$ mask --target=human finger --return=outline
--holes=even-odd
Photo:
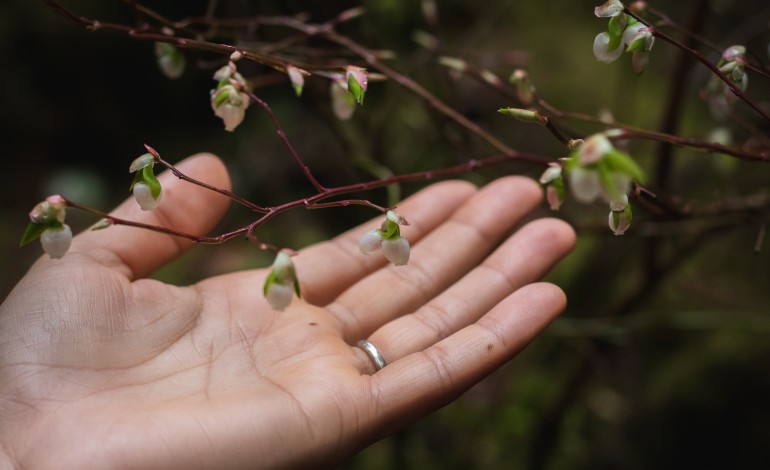
[[[525,285],[539,280],[573,248],[575,239],[574,232],[568,224],[556,219],[540,219],[527,224],[518,231],[477,267],[441,294],[413,313],[397,318],[378,329],[368,339],[379,348],[387,362],[424,349],[477,320],[513,292]]]
[[[326,307],[341,322],[344,336],[351,342],[367,337],[374,330],[392,319],[417,310],[476,266],[524,216],[538,204],[541,198],[541,191],[532,179],[515,176],[499,179],[489,184],[464,201],[445,221],[413,246],[409,264],[404,267],[388,266],[361,280]]]
[[[386,264],[387,260],[381,255],[364,256],[359,251],[358,245],[361,237],[365,232],[379,227],[384,217],[380,217],[348,231],[333,239],[304,249],[293,260],[300,274],[303,296],[307,302],[317,305],[326,305],[353,284]],[[414,243],[432,230],[450,216],[462,202],[471,196],[477,190],[472,184],[461,181],[446,181],[431,185],[398,205],[397,211],[406,217],[412,223],[408,227],[410,241]]]
[[[144,277],[176,257],[191,246],[193,242],[187,239],[129,226],[115,225],[106,230],[84,232],[73,239],[73,251],[85,252],[106,266],[124,271],[125,275],[132,279]],[[156,225],[195,235],[205,235],[222,218],[230,200],[222,195],[178,179],[168,170],[158,176],[163,189],[162,199],[158,208],[150,212],[142,211],[133,198],[127,199],[110,214],[116,217],[152,225]],[[185,174],[219,188],[230,189],[230,182],[226,168],[220,159],[211,154],[201,153],[188,158],[178,164],[177,168]]]
[[[369,379],[370,396],[377,398],[375,405],[377,412],[370,424],[371,429],[397,428],[429,413],[453,399],[516,355],[562,311],[566,304],[566,298],[558,287],[545,283],[529,284],[511,294],[482,318],[425,350],[413,353],[390,364]]]

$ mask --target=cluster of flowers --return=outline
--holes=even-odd
[[[386,258],[396,266],[402,266],[407,264],[410,254],[410,246],[408,240],[400,235],[400,225],[410,225],[405,218],[393,211],[387,211],[386,220],[382,223],[381,228],[372,230],[365,233],[360,240],[359,249],[364,255],[381,249]],[[272,307],[277,310],[283,310],[288,307],[296,294],[297,298],[301,297],[300,287],[295,267],[289,254],[285,251],[279,251],[264,284],[263,289],[264,296]]]
[[[748,83],[748,75],[746,72],[746,48],[742,45],[733,45],[724,50],[717,65],[720,71],[726,75],[741,91],[746,91]],[[736,95],[730,90],[729,86],[718,77],[713,76],[706,87],[705,92],[705,97],[709,104],[712,114],[719,118],[723,118],[729,116],[729,111],[732,105],[737,99]]]
[[[223,120],[225,126],[225,130],[231,132],[242,122],[245,116],[245,111],[248,107],[250,103],[250,98],[248,94],[249,88],[248,84],[244,78],[237,70],[235,61],[241,58],[241,54],[236,52],[231,55],[231,59],[227,64],[216,71],[213,77],[218,83],[216,88],[210,91],[210,102],[215,115]]]
[[[572,153],[565,159],[563,164],[554,164],[546,169],[539,181],[546,186],[546,198],[552,210],[558,210],[564,200],[565,193],[564,184],[564,176],[566,175],[572,194],[578,202],[589,204],[600,198],[609,204],[610,210],[608,224],[615,235],[623,235],[630,226],[632,217],[632,212],[627,196],[633,180],[644,181],[644,174],[631,157],[615,148],[608,137],[613,131],[592,135],[584,141],[574,141]]]
[[[624,50],[623,46],[625,45],[625,51],[632,53],[632,67],[637,74],[641,74],[646,68],[649,62],[649,54],[654,44],[655,38],[650,28],[624,13],[625,6],[618,0],[609,0],[604,4],[595,8],[595,16],[602,18],[610,18],[607,31],[599,33],[595,38],[593,48],[594,55],[600,61],[607,63],[613,62],[620,57]]]

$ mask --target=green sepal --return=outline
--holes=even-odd
[[[608,41],[607,51],[610,52],[616,49],[621,45],[623,33],[628,23],[628,16],[625,14],[621,14],[611,18],[608,27],[609,43]]]
[[[301,299],[301,295],[299,283],[297,278],[295,274],[294,278],[293,287],[294,285],[294,290],[297,296],[297,298]]]
[[[223,93],[218,92],[222,87],[230,84],[229,81],[224,81],[219,83],[218,87],[215,93],[215,97],[214,104],[217,109],[229,100],[231,91]]]
[[[379,231],[383,239],[392,240],[400,237],[400,229],[399,225],[391,220],[386,219],[382,227]]]
[[[143,182],[143,170],[141,171],[137,171],[134,176],[133,180],[129,187],[129,191],[133,191],[134,186],[139,182]]]
[[[147,184],[150,189],[153,199],[157,199],[162,191],[161,185],[154,173],[153,166],[149,166],[142,169],[143,181]]]
[[[32,222],[28,224],[22,237],[19,246],[22,247],[37,239],[41,236],[43,232],[50,228],[62,227],[62,223],[56,220],[50,222],[44,223],[34,223]]]
[[[278,282],[277,276],[275,271],[271,270],[265,281],[264,285],[263,286],[263,295],[267,297],[268,290],[270,286],[274,283]]]
[[[612,170],[610,166],[605,159],[601,159],[597,164],[596,168],[598,172],[602,186],[607,193],[611,199],[615,199],[620,196],[620,194],[614,184],[610,175]]]
[[[271,270],[267,277],[263,286],[263,295],[267,297],[268,290],[270,286],[274,283],[282,283],[277,274],[275,270]],[[296,294],[298,298],[301,298],[301,294],[299,282],[293,268],[292,267],[290,274],[293,280],[293,287]]]
[[[351,93],[355,100],[359,105],[362,105],[364,100],[365,92],[363,88],[354,77],[353,74],[349,74],[347,83],[348,87],[348,91]]]
[[[646,177],[643,170],[641,168],[630,156],[616,149],[613,149],[605,155],[602,161],[607,163],[611,170],[624,173],[630,176],[639,183],[644,183]]]

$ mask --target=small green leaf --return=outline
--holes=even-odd
[[[300,298],[301,300],[301,295],[300,288],[298,280],[295,275],[294,280],[294,282],[293,283],[295,292],[297,296],[297,298]]]
[[[628,20],[628,16],[624,14],[614,16],[610,19],[608,27],[609,42],[607,47],[607,51],[610,52],[616,49],[621,45],[623,33],[627,25]]]
[[[152,166],[142,168],[143,181],[147,184],[150,189],[153,199],[157,199],[160,194],[162,189],[160,183],[156,177],[153,170]]]
[[[391,220],[387,219],[385,222],[383,229],[379,229],[384,240],[385,239],[390,240],[398,238],[400,235],[400,230],[399,225]]]
[[[267,297],[268,290],[269,288],[272,284],[277,282],[277,278],[276,274],[274,270],[271,270],[268,276],[265,281],[263,288],[263,295]]]
[[[364,100],[365,92],[363,88],[354,77],[353,74],[348,74],[348,90],[352,95],[358,104],[362,105]]]
[[[59,228],[63,226],[63,224],[57,220],[53,220],[45,223],[30,223],[26,228],[19,245],[21,247],[26,245],[40,237],[45,230]]]
[[[643,183],[646,178],[644,172],[634,160],[628,155],[616,149],[614,149],[605,155],[604,159],[613,171],[619,171],[628,175],[638,182]]]

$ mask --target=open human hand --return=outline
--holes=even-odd
[[[413,245],[408,267],[390,266],[380,252],[364,256],[358,253],[358,238],[380,222],[373,222],[306,249],[294,257],[304,295],[282,312],[272,310],[261,293],[267,269],[236,272],[205,279],[192,286],[176,286],[145,278],[191,245],[189,241],[121,225],[77,236],[69,253],[62,260],[39,259],[0,307],[0,464],[25,468],[330,468],[377,439],[446,404],[516,354],[564,308],[566,298],[556,286],[536,282],[573,247],[574,233],[565,223],[547,218],[528,223],[509,237],[512,228],[540,202],[540,190],[532,180],[508,176],[479,189],[460,181],[436,183],[402,203],[398,210],[413,223],[402,232]],[[120,206],[114,215],[204,234],[223,216],[228,199],[177,180],[167,172],[162,175],[164,202],[154,213],[140,212],[132,200]],[[229,187],[229,178],[220,160],[203,153],[181,163],[178,168],[217,187]],[[388,365],[378,371],[356,341],[367,338],[380,349]]]

